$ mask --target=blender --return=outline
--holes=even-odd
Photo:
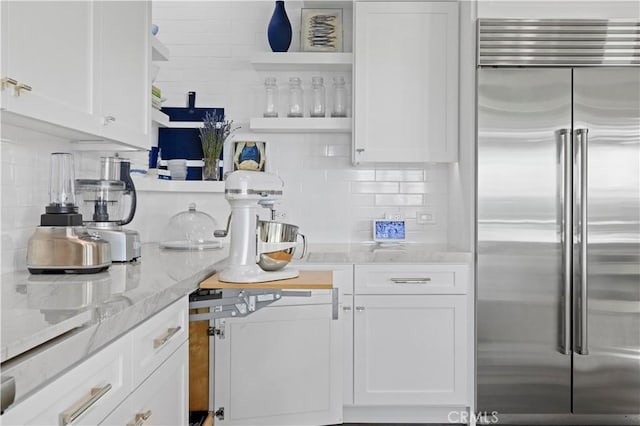
[[[100,179],[77,179],[76,184],[76,190],[83,222],[91,231],[110,243],[111,247],[111,261],[116,262],[129,262],[137,260],[141,255],[141,246],[139,232],[122,228],[132,221],[135,214],[137,201],[135,188],[130,175],[130,161],[119,157],[101,157]],[[129,208],[125,217],[124,199],[127,194],[130,198]]]
[[[53,153],[51,157],[50,182],[50,202],[45,209],[45,214],[41,214],[41,223],[29,239],[27,251],[27,268],[32,274],[55,273],[96,273],[107,269],[111,263],[111,255],[109,243],[87,230],[83,223],[76,204],[74,188],[74,166],[72,153]]]

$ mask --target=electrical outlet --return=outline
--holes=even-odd
[[[416,221],[417,219],[417,224],[435,224],[435,216],[433,213],[429,212],[418,212],[417,214]]]
[[[282,221],[287,219],[287,213],[283,211],[280,211],[276,210],[275,213],[275,220]]]
[[[398,221],[403,220],[403,216],[399,213],[385,213],[385,220],[387,220]]]

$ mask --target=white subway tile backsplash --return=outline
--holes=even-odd
[[[375,194],[375,204],[379,206],[415,206],[423,204],[423,195],[383,194]]]
[[[232,48],[229,42],[231,40],[227,40],[226,42],[189,45],[167,44],[167,46],[171,51],[172,58],[180,59],[182,57],[192,57],[215,58],[227,58],[231,57]]]
[[[69,151],[71,146],[69,142],[56,137],[3,123],[0,147],[0,164],[2,181],[0,186],[2,211],[1,223],[2,235],[1,263],[3,273],[25,268],[27,242],[35,227],[39,225],[40,217],[49,198],[48,194],[49,188],[50,155],[52,152]]]
[[[347,145],[337,145],[331,144],[326,146],[326,155],[331,157],[332,156],[337,156],[350,157],[351,155],[351,147]]]
[[[343,183],[351,181],[371,181],[375,179],[375,170],[361,169],[353,168],[348,169],[338,170],[333,170],[327,174],[327,179],[328,183],[332,184],[339,183]]]
[[[419,170],[375,170],[375,180],[380,181],[396,181],[405,182],[416,181],[420,182],[425,180],[425,171],[421,169]]]
[[[398,183],[392,182],[351,182],[351,192],[356,193],[398,193],[399,186]]]
[[[399,193],[416,194],[425,194],[430,192],[430,184],[423,182],[400,182]]]

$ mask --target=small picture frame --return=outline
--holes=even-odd
[[[233,141],[232,149],[233,155],[233,171],[239,170],[256,171],[264,172],[266,169],[267,156],[266,155],[266,143],[262,141],[238,140]]]
[[[326,8],[301,8],[301,50],[307,52],[339,52],[343,51],[343,28],[342,9]]]

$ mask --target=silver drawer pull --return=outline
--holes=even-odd
[[[168,328],[166,333],[162,336],[157,338],[153,340],[154,349],[156,349],[160,347],[166,343],[168,341],[177,333],[181,330],[181,326],[176,326],[178,327]]]
[[[28,91],[28,92],[32,91],[32,87],[29,85],[22,83],[20,83],[14,86],[14,92],[15,96],[20,96],[21,92],[21,90]]]
[[[365,310],[365,307],[363,306],[356,306],[355,310],[358,312],[361,312]]]
[[[126,426],[141,426],[150,418],[152,414],[152,410],[149,410],[144,413],[137,413],[134,418],[133,422],[130,423]]]
[[[343,311],[351,311],[352,309],[352,307],[350,306],[343,306]]]
[[[92,388],[86,400],[80,402],[73,407],[63,412],[60,416],[60,420],[63,426],[70,424],[84,413],[108,392],[108,391],[112,389],[112,384],[108,384],[103,387],[98,387]]]
[[[14,85],[14,86],[18,84],[18,81],[14,79],[9,77],[5,77],[0,80],[0,87],[2,91],[10,85]]]
[[[424,278],[390,278],[391,281],[397,284],[425,284],[431,281],[431,278],[427,277],[422,277]]]

